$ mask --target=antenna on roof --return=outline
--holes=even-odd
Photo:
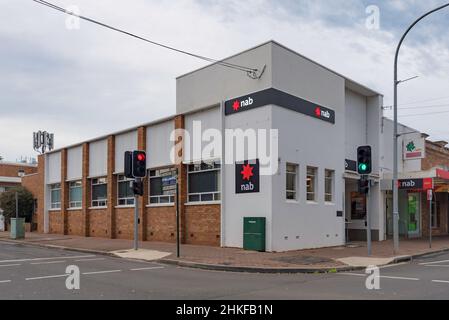
[[[49,133],[45,131],[39,131],[33,133],[33,147],[35,151],[41,154],[44,154],[47,150],[50,151],[54,149],[54,135],[53,133]]]

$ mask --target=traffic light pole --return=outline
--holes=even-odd
[[[135,193],[134,196],[134,200],[135,204],[134,209],[134,250],[138,251],[138,235],[139,215],[139,205],[138,198],[139,200],[139,195]],[[140,183],[141,179],[139,178],[135,178],[135,182],[136,184]]]
[[[180,256],[180,230],[179,215],[180,217],[179,211],[179,207],[180,203],[179,198],[179,185],[178,178],[177,176],[176,185],[176,236],[177,234],[176,239],[177,258],[181,257]]]
[[[369,208],[370,204],[369,199],[370,201],[370,196],[371,182],[368,177],[364,177],[367,179],[368,179],[368,192],[366,195],[366,212],[367,232],[367,240],[368,256],[371,256],[372,252],[372,246],[371,229],[371,225],[370,212]]]

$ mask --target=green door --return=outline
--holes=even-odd
[[[408,236],[411,238],[415,238],[420,236],[421,221],[420,198],[420,193],[408,193],[408,213],[407,220]]]
[[[244,218],[244,240],[243,246],[245,250],[248,250],[264,252],[266,249],[266,218],[262,218],[258,217],[259,218]]]

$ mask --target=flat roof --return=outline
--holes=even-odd
[[[350,89],[361,93],[367,96],[372,96],[377,95],[384,96],[382,94],[341,74],[297,52],[274,40],[270,40],[263,43],[253,47],[230,56],[218,61],[179,76],[175,79],[179,79],[187,76],[202,70],[226,61],[245,53],[249,52],[256,49],[269,44],[274,44],[314,64],[342,78],[347,82],[346,87]]]
[[[37,167],[37,164],[24,163],[16,162],[0,161],[0,165],[14,166],[23,167]]]

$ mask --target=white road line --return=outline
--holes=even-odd
[[[421,279],[415,278],[400,277],[388,276],[379,276],[380,278],[396,280],[403,280],[414,281],[418,281]],[[337,273],[337,274],[342,275],[355,276],[362,277],[366,277],[370,276],[366,274],[350,273]]]
[[[164,267],[149,267],[145,268],[140,268],[130,269],[130,271],[140,271],[149,270],[164,269]]]
[[[445,260],[441,261],[437,261],[431,262],[421,263],[418,265],[429,265],[436,264],[445,263],[449,262],[449,260]]]
[[[21,264],[10,264],[6,265],[0,265],[0,269],[2,267],[10,267],[17,266],[21,266]]]
[[[2,280],[1,279],[0,284],[3,283],[9,283],[12,281],[10,280]]]
[[[388,276],[380,276],[380,278],[388,279],[399,280],[415,281],[419,281],[421,279],[415,278],[400,277]]]
[[[426,267],[442,267],[449,268],[449,265],[423,265]]]
[[[11,260],[4,260],[0,261],[0,263],[8,263],[23,262],[38,261],[53,260],[68,259],[72,259],[91,258],[96,256],[94,255],[84,255],[82,256],[67,256],[40,258],[21,259]]]
[[[69,274],[65,274],[61,275],[57,275],[45,276],[39,277],[25,278],[26,281],[37,280],[45,279],[58,278],[67,277],[68,275]]]
[[[38,265],[53,264],[64,263],[67,261],[51,261],[47,262],[41,262],[29,263],[32,265]]]
[[[449,281],[439,280],[432,280],[432,282],[437,283],[442,283],[449,284]]]
[[[106,259],[104,258],[96,258],[94,259],[83,259],[75,260],[75,262],[82,262],[97,261],[101,261]]]
[[[93,275],[98,274],[115,273],[122,272],[122,270],[109,270],[107,271],[103,271],[91,272],[87,272],[81,274],[83,275]]]

